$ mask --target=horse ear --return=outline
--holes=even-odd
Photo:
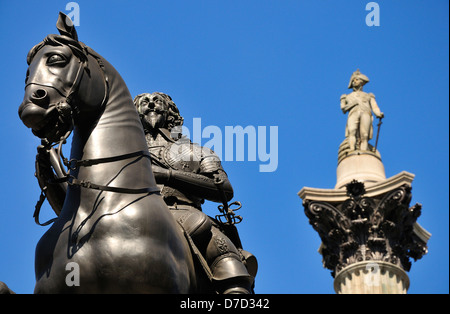
[[[56,26],[60,34],[63,35],[67,36],[77,41],[78,41],[78,36],[74,25],[70,18],[65,14],[61,12],[59,12],[59,16],[57,21]]]

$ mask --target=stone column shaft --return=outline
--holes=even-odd
[[[366,261],[354,263],[348,266],[336,275],[334,282],[334,288],[337,294],[406,294],[409,287],[409,277],[403,269],[390,263],[379,261]]]

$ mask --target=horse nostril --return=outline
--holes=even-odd
[[[48,96],[47,92],[43,89],[37,89],[31,94],[31,98],[30,96],[32,102],[38,105],[44,105],[49,103]]]

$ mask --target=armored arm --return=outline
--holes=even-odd
[[[216,155],[211,155],[203,158],[200,162],[200,167],[198,172],[186,172],[181,170],[169,169],[154,165],[152,168],[157,183],[167,185],[183,192],[184,193],[216,202],[222,202],[222,195],[214,182],[220,181],[224,182],[222,186],[227,201],[231,200],[233,196],[233,190],[226,173],[221,166],[220,161]]]

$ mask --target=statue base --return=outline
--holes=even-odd
[[[365,183],[367,187],[372,183],[374,183],[386,180],[385,169],[378,152],[354,150],[355,151],[348,152],[345,157],[342,158],[338,164],[337,169],[337,181],[335,189],[339,189],[344,188],[346,184],[351,182],[353,179]]]
[[[334,282],[334,288],[337,294],[406,294],[409,287],[409,278],[405,271],[396,265],[387,262],[377,261],[364,261],[362,262],[354,263],[343,269],[336,275]]]

